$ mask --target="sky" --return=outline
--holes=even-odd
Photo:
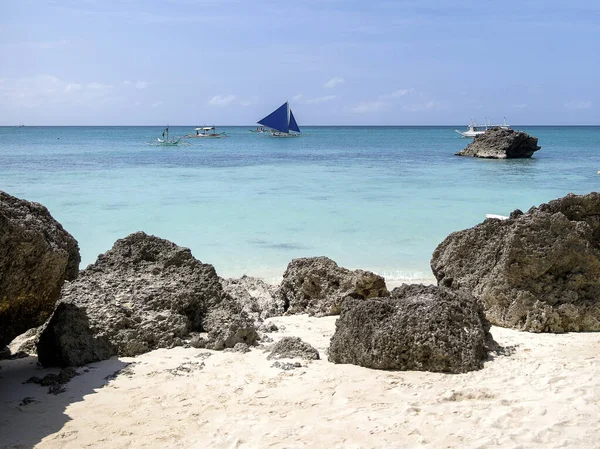
[[[202,125],[251,125],[288,100],[300,125],[465,125],[471,120],[501,122],[505,116],[509,124],[600,124],[600,1],[560,0],[437,0],[298,0],[294,1],[248,0],[0,0],[0,125]]]

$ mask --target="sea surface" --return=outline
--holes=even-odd
[[[455,127],[305,127],[299,139],[276,139],[249,131],[252,127],[218,127],[230,136],[222,139],[189,139],[190,145],[171,147],[152,146],[164,129],[160,127],[0,127],[0,189],[21,198],[42,203],[80,243],[83,269],[118,239],[141,230],[190,248],[197,259],[213,265],[222,277],[257,276],[273,283],[279,279],[293,258],[326,255],[343,267],[371,270],[397,281],[433,281],[429,263],[434,248],[450,233],[473,226],[484,220],[486,213],[506,215],[517,208],[525,211],[531,207],[571,193],[583,194],[600,189],[600,127],[554,127],[514,126],[539,138],[542,149],[526,160],[485,160],[453,156],[470,142],[454,132]],[[194,126],[170,127],[170,135],[180,136],[192,132]]]

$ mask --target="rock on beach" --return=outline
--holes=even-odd
[[[467,291],[483,302],[487,318],[496,325],[534,332],[573,332],[600,331],[600,193],[594,192],[587,195],[570,195],[530,209],[526,214],[518,210],[514,211],[507,220],[488,219],[475,227],[450,234],[434,251],[431,261],[431,268],[440,286]]]
[[[199,261],[193,257],[190,250],[160,238],[137,232],[117,241],[111,250],[99,256],[97,261],[84,270],[75,281],[65,284],[60,301],[52,315],[42,329],[37,346],[39,361],[46,366],[81,365],[115,356],[134,356],[154,349],[180,346],[195,333],[199,334],[196,345],[217,349],[234,346],[238,343],[254,344],[258,337],[252,322],[239,306],[223,289],[213,266]]]
[[[393,289],[391,297],[361,301],[349,298],[343,304],[340,316],[336,323],[336,330],[331,340],[329,351],[329,360],[335,363],[348,363],[370,368],[388,370],[411,370],[452,373],[462,373],[482,368],[489,350],[494,346],[489,323],[485,318],[481,304],[467,292],[457,292],[441,287],[412,284]]]
[[[41,325],[52,312],[60,296],[61,288],[65,280],[75,280],[79,271],[80,255],[77,241],[52,216],[46,207],[41,204],[20,199],[0,191],[0,348],[9,343],[12,339],[30,329]]]
[[[332,260],[326,257],[296,258],[289,263],[277,293],[282,300],[287,314],[304,313],[317,316],[336,315],[340,313],[342,302],[348,297],[364,300],[371,298],[389,296],[384,278],[372,272],[361,270],[352,271],[339,266]]]

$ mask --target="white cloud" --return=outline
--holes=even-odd
[[[413,87],[409,89],[401,89],[394,91],[391,95],[391,97],[395,98],[399,98],[404,96],[414,91]]]
[[[303,102],[306,104],[317,104],[325,102],[330,101],[336,98],[336,96],[334,95],[326,95],[328,96],[324,96],[311,99],[308,99]]]
[[[325,88],[333,88],[337,86],[345,83],[345,79],[342,77],[338,77],[340,76],[336,77],[335,77],[326,82],[324,85]]]
[[[138,89],[146,89],[149,85],[149,83],[145,81],[139,81],[135,84],[135,88]]]
[[[37,75],[31,77],[4,79],[0,81],[0,102],[11,103],[20,108],[39,108],[53,106],[82,107],[91,107],[109,100],[113,91],[111,85],[103,84],[96,82],[83,83],[64,81],[54,76],[46,75]]]
[[[293,99],[291,100],[298,101],[302,98],[303,95],[301,94],[299,94],[297,95],[291,98]]]
[[[70,83],[65,86],[64,92],[67,93],[72,92],[79,91],[84,87],[80,84],[76,83]]]
[[[232,94],[231,94],[223,96],[219,95],[213,96],[212,99],[207,102],[211,105],[220,106],[225,106],[233,102],[236,98],[236,96]]]
[[[380,100],[387,101],[396,99],[401,98],[408,95],[412,93],[416,90],[413,88],[408,88],[406,89],[398,89],[390,93],[379,95],[378,99]]]
[[[351,111],[355,113],[370,113],[379,111],[387,107],[388,103],[381,101],[374,101],[372,102],[364,102],[352,108],[351,107]]]
[[[95,91],[111,89],[114,86],[110,85],[107,85],[99,83],[93,82],[89,82],[91,83],[87,83],[86,86],[87,88]]]
[[[592,107],[592,102],[588,100],[583,100],[585,101],[573,101],[566,103],[565,102],[565,107],[569,108],[570,109],[588,109]]]
[[[527,104],[516,104],[512,105],[512,108],[517,109],[523,109],[527,107],[529,105]]]
[[[155,108],[161,106],[163,103],[163,101],[158,101],[152,104],[152,108]]]

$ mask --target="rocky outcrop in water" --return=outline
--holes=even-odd
[[[517,209],[507,220],[488,219],[475,227],[450,234],[435,250],[431,262],[431,267],[439,285],[469,291],[483,302],[487,318],[496,325],[534,332],[600,331],[600,194],[595,192],[587,195],[570,195],[530,209],[525,215]]]
[[[528,133],[497,127],[495,127],[475,137],[473,141],[467,147],[455,154],[459,156],[468,156],[480,158],[504,159],[515,158],[530,158],[534,152],[542,148],[538,145],[538,139],[527,134]]]
[[[457,292],[441,287],[416,284],[402,286],[393,290],[391,297],[372,299],[368,301],[349,299],[344,302],[329,349],[329,360],[335,363],[347,363],[375,369],[415,370],[437,372],[462,373],[482,368],[489,350],[495,346],[489,330],[491,324],[485,319],[481,304],[467,292]]]
[[[60,291],[64,281],[74,279],[78,276],[80,257],[78,243],[51,215],[47,208],[40,204],[23,200],[0,191],[0,348],[7,344],[14,338],[31,328],[39,326],[48,318],[60,296]]]
[[[222,279],[221,282],[224,290],[236,300],[246,314],[253,319],[257,327],[267,318],[275,316],[280,316],[284,314],[284,305],[283,301],[276,293],[277,287],[266,283],[260,279],[247,276],[243,276],[238,279]]]
[[[312,258],[301,258],[292,260],[285,271],[278,293],[284,304],[284,308],[287,314],[306,313],[317,316],[336,315],[340,313],[341,306],[346,297],[350,297],[363,300],[371,298],[389,296],[383,277],[371,272],[360,270],[351,271],[338,265],[332,260],[326,257],[314,257]]]
[[[99,256],[97,261],[82,272],[78,279],[64,286],[61,299],[51,317],[42,329],[37,346],[39,361],[45,365],[80,365],[114,356],[133,356],[158,348],[167,348],[181,345],[195,333],[203,333],[196,345],[217,349],[234,346],[239,342],[254,344],[258,336],[252,322],[233,299],[223,291],[220,281],[212,265],[204,264],[194,258],[189,249],[177,246],[172,242],[138,232],[116,242],[111,250]]]

